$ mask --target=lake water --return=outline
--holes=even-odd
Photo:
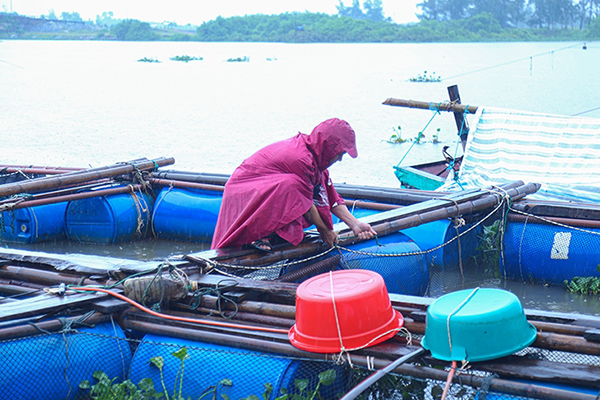
[[[458,84],[463,104],[571,115],[600,107],[600,42],[587,43],[586,51],[579,42],[509,43],[357,44],[202,43],[189,42],[0,41],[0,163],[85,167],[96,167],[139,158],[175,157],[174,169],[230,174],[243,159],[266,144],[292,136],[298,131],[309,133],[316,124],[332,116],[346,119],[356,130],[359,158],[345,160],[330,169],[335,182],[398,187],[392,168],[404,157],[404,165],[440,159],[443,145],[449,145],[451,153],[460,154],[453,114],[437,114],[425,132],[425,142],[411,147],[411,143],[393,144],[386,142],[400,125],[403,138],[415,138],[435,114],[430,111],[385,106],[380,103],[390,97],[437,102],[448,100],[447,86]],[[586,298],[575,297],[560,290],[527,287],[526,306],[539,307],[559,300],[558,309],[596,312]],[[443,77],[442,83],[412,83],[409,79],[425,72]],[[107,250],[118,257],[129,251],[154,254],[155,249],[129,249]],[[169,60],[179,54],[204,58],[187,63]],[[226,62],[228,58],[249,57],[250,62]],[[137,62],[143,57],[159,59],[160,63]],[[439,127],[440,145],[430,142]],[[600,109],[583,115],[600,118]]]

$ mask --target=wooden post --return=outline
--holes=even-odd
[[[466,144],[469,128],[468,122],[465,118],[464,113],[454,111],[454,116],[463,149],[464,152]],[[458,104],[461,104],[460,94],[457,85],[452,85],[447,88],[451,102]]]

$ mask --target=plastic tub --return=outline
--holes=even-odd
[[[312,352],[323,353],[341,352],[342,345],[347,351],[374,345],[393,337],[404,322],[401,314],[392,308],[391,303],[383,278],[377,273],[367,270],[342,270],[318,275],[309,279],[298,286],[296,294],[296,322],[289,332],[289,340],[295,347]]]
[[[66,211],[66,230],[69,240],[84,243],[103,244],[107,245],[144,238],[148,230],[152,203],[147,195],[136,192],[133,194],[120,194],[69,201]]]
[[[201,242],[210,242],[213,236],[222,200],[222,194],[218,192],[188,189],[166,188],[162,189],[156,199],[152,218],[153,228],[157,236],[162,239]]]
[[[122,331],[117,324],[103,323],[91,328],[77,328],[78,333],[54,334],[37,336],[1,342],[0,349],[2,356],[2,367],[0,375],[0,392],[2,396],[14,400],[42,399],[47,400],[70,400],[82,395],[82,391],[77,387],[82,380],[89,380],[93,385],[97,382],[93,377],[94,371],[103,371],[112,379],[116,377],[120,383],[129,369],[131,354],[129,346]]]
[[[171,354],[185,347],[189,358],[185,360],[183,381],[182,398],[199,399],[207,388],[216,385],[224,379],[231,380],[232,386],[218,385],[216,398],[242,399],[254,395],[262,400],[266,383],[273,385],[272,400],[281,395],[281,390],[285,389],[290,393],[297,393],[294,384],[295,379],[309,379],[309,390],[314,390],[320,372],[333,368],[331,364],[309,361],[300,361],[272,354],[263,353],[219,345],[163,336],[148,334],[140,344],[132,360],[129,379],[136,383],[143,378],[150,377],[154,383],[156,391],[162,392],[160,370],[150,362],[151,358],[160,356],[164,359],[163,376],[164,384],[171,397],[176,375],[181,365],[180,360]],[[341,368],[335,367],[337,377],[334,384],[320,387],[320,395],[315,398],[336,399],[345,392],[345,384]],[[214,398],[212,394],[206,398]]]
[[[433,357],[441,360],[452,361],[461,361],[465,360],[473,362],[482,361],[503,357],[515,353],[530,345],[536,338],[536,328],[527,321],[521,304],[518,298],[510,292],[498,289],[484,288],[477,288],[453,292],[436,299],[427,309],[425,336],[422,341],[422,346],[430,351]]]
[[[67,206],[67,202],[24,208],[0,213],[0,237],[2,241],[22,243],[33,243],[56,240],[61,240],[66,238],[65,227],[65,211]]]

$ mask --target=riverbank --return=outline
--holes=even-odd
[[[241,17],[220,18],[197,25],[178,26],[174,23],[152,23],[135,20],[111,20],[110,26],[88,21],[70,21],[23,16],[13,13],[0,13],[0,39],[55,40],[97,40],[235,42],[330,43],[416,43],[439,42],[513,42],[554,41],[591,41],[600,38],[600,19],[596,18],[586,27],[537,28],[503,27],[489,14],[481,14],[465,19],[446,21],[424,20],[415,24],[398,24],[387,21],[356,20],[349,17],[305,12],[294,14],[291,22],[289,13],[277,15],[253,15]]]

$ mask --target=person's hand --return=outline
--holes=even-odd
[[[338,235],[335,231],[327,229],[323,229],[320,233],[320,237],[322,241],[331,246],[338,243]]]
[[[370,239],[377,235],[377,233],[370,225],[370,224],[358,220],[357,223],[352,229],[355,236],[362,240]]]

